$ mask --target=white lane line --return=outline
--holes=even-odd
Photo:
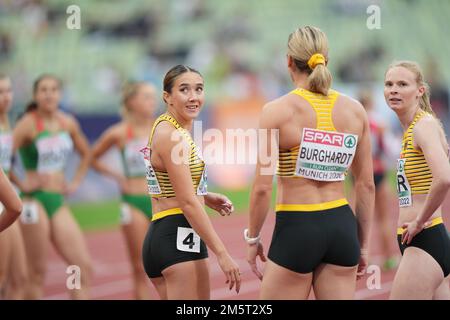
[[[91,299],[98,299],[112,296],[112,295],[132,291],[132,284],[130,279],[126,279],[124,280],[120,280],[106,283],[101,285],[91,286],[89,293]],[[70,299],[69,295],[66,291],[65,293],[60,293],[44,297],[45,300],[63,300]]]

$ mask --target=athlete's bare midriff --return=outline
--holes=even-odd
[[[66,183],[65,177],[63,172],[47,173],[39,173],[36,171],[27,171],[25,175],[25,179],[24,183],[34,182],[38,181],[38,186],[37,190],[42,190],[54,192],[62,193],[67,182]]]
[[[163,211],[174,208],[180,208],[181,206],[179,201],[176,196],[171,198],[152,198],[152,209],[153,213],[155,213]],[[196,196],[200,202],[203,207],[204,204],[204,196]],[[187,187],[192,187],[191,185]]]
[[[401,227],[404,223],[413,221],[420,214],[424,207],[427,196],[427,194],[419,194],[415,195],[412,195],[412,205],[408,207],[401,207],[399,211],[398,227]],[[442,205],[438,207],[438,208],[429,219],[430,220],[442,216]]]

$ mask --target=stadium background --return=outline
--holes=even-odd
[[[258,112],[264,103],[292,89],[285,62],[287,36],[299,26],[311,24],[319,27],[327,34],[330,42],[329,67],[333,74],[333,88],[354,96],[362,88],[370,88],[375,96],[377,114],[389,129],[387,162],[393,164],[398,153],[400,128],[394,115],[385,104],[382,93],[384,72],[387,65],[395,59],[409,59],[419,61],[432,88],[432,104],[449,134],[449,115],[450,45],[447,28],[450,6],[448,0],[398,0],[392,1],[370,0],[284,0],[280,1],[258,0],[132,0],[128,1],[112,0],[0,0],[0,71],[11,76],[15,95],[11,118],[13,123],[31,97],[32,82],[41,73],[52,73],[63,79],[64,95],[61,108],[77,116],[90,142],[94,142],[105,128],[119,119],[121,85],[127,80],[144,80],[156,85],[160,96],[163,75],[171,66],[180,63],[194,67],[204,75],[206,87],[206,103],[201,115],[204,128],[251,128],[256,126]],[[68,199],[74,213],[84,230],[94,231],[117,228],[119,221],[119,191],[114,183],[90,170],[80,189]],[[213,166],[210,175],[209,188],[226,193],[234,202],[239,213],[245,213],[248,205],[248,190],[255,167],[248,165]],[[71,15],[65,12],[69,5],[77,5],[81,11],[81,30],[69,30],[65,21]],[[366,10],[371,5],[377,5],[381,11],[379,29],[370,30],[366,23],[370,15]],[[111,164],[120,167],[118,152],[110,152],[106,157]],[[70,178],[77,160],[74,156],[66,174]],[[161,98],[158,113],[165,110]],[[16,170],[21,173],[20,163]]]

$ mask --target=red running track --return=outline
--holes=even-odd
[[[89,248],[94,264],[94,275],[90,292],[92,299],[133,299],[132,290],[131,270],[128,259],[125,244],[120,230],[108,231],[90,232],[86,234]],[[217,263],[214,255],[210,251],[210,271],[212,294],[211,299],[257,299],[260,285],[260,281],[252,273],[245,259],[246,255],[246,247],[243,237],[243,230],[247,224],[248,217],[245,213],[233,216],[223,217],[216,216],[212,219],[215,228],[224,242],[230,253],[239,265],[242,273],[242,282],[240,294],[228,290],[225,283],[225,278]],[[67,277],[65,264],[52,248],[50,255],[47,277],[45,282],[44,299],[69,299],[66,284]],[[367,281],[370,274],[357,282],[356,299],[387,299],[396,270],[386,271],[381,270],[381,283],[379,288],[368,289]],[[371,265],[382,265],[383,259],[380,255],[381,251],[380,247],[378,226],[375,218],[375,224],[372,230],[371,245]],[[267,252],[274,224],[274,214],[270,213],[262,231],[262,241]],[[393,233],[395,233],[395,221],[397,216],[395,199],[391,203]],[[448,197],[444,205],[444,210],[447,215],[443,218],[446,222],[450,221],[450,197]],[[156,292],[148,280],[152,299],[158,299]],[[395,235],[391,243],[393,252],[398,252]]]

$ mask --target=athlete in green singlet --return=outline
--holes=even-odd
[[[156,103],[155,94],[155,88],[150,84],[143,82],[136,82],[125,85],[122,95],[123,109],[123,120],[109,128],[99,139],[93,147],[92,167],[99,172],[114,179],[119,185],[122,193],[121,222],[122,228],[126,241],[133,270],[134,284],[134,295],[136,299],[149,299],[148,280],[143,268],[141,258],[142,246],[145,235],[152,217],[151,201],[147,191],[146,170],[143,155],[140,150],[146,146],[153,121],[153,115]],[[98,159],[112,147],[117,147],[120,151],[123,169],[123,173],[119,172]]]
[[[64,196],[73,193],[78,188],[88,169],[90,152],[88,143],[75,118],[59,110],[59,105],[61,97],[61,83],[56,77],[49,75],[43,75],[36,80],[33,87],[33,101],[28,107],[24,115],[18,122],[13,132],[13,152],[19,151],[25,171],[25,180],[19,180],[14,175],[10,176],[22,192],[26,204],[21,223],[26,247],[29,271],[29,282],[26,299],[38,299],[42,297],[42,291],[46,270],[47,257],[50,241],[54,244],[57,251],[68,264],[78,266],[80,273],[80,289],[70,290],[71,298],[76,299],[87,299],[91,269],[91,262],[86,243],[80,228],[73,217],[68,206],[64,202]],[[64,174],[64,170],[68,160],[72,153],[72,149],[76,150],[80,157],[78,167],[71,182],[67,183]]]

